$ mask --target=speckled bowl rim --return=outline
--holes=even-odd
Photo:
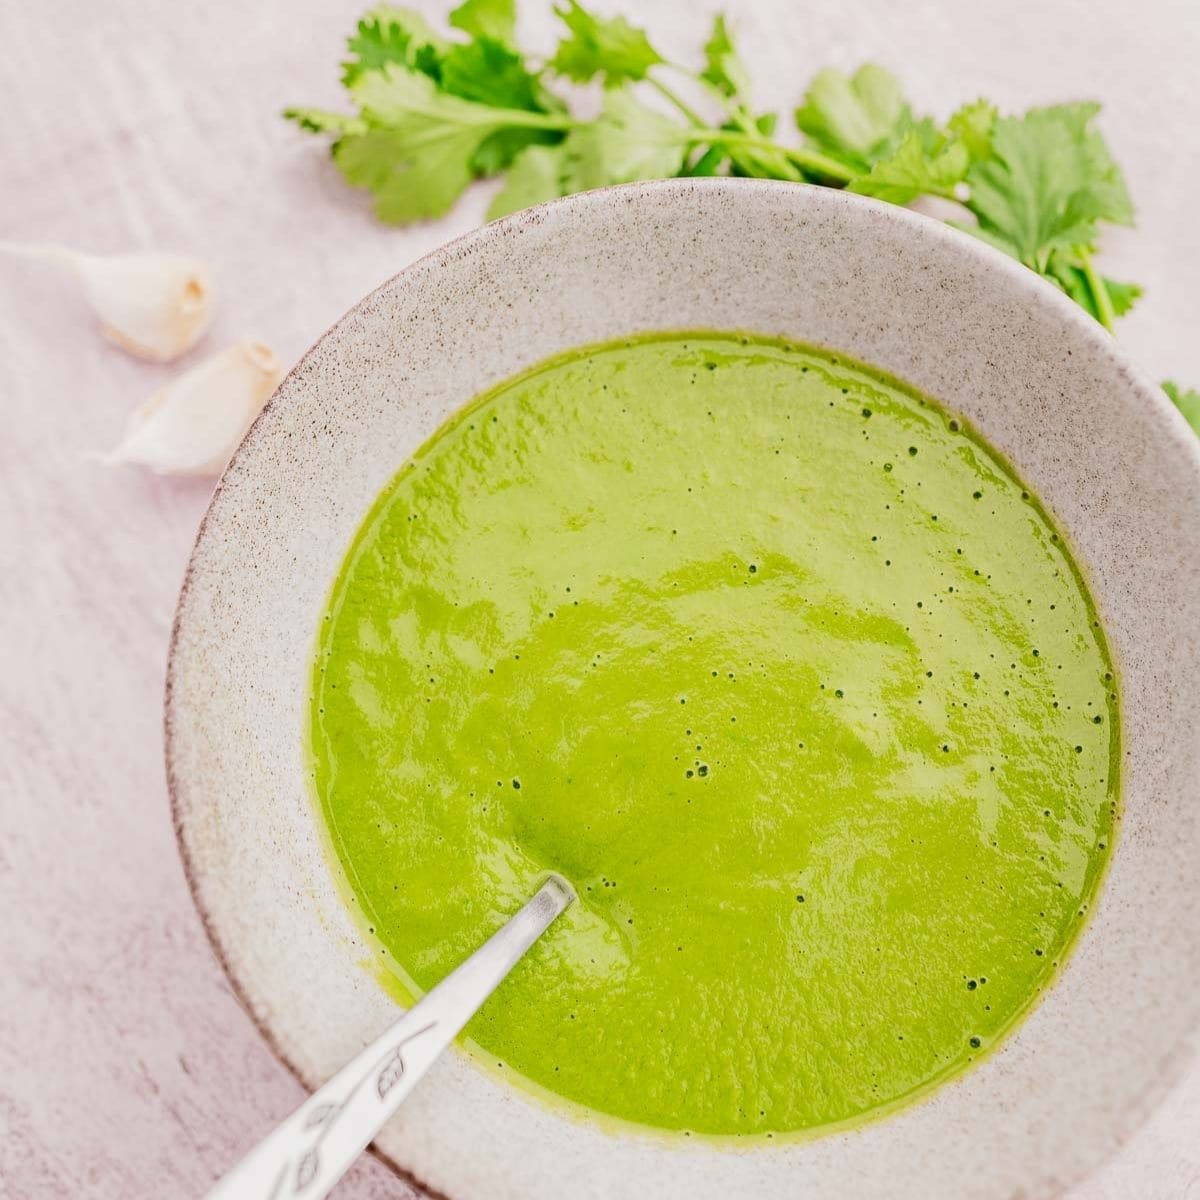
[[[195,579],[197,554],[214,520],[220,518],[223,493],[228,483],[253,455],[274,407],[324,343],[377,298],[420,269],[441,268],[495,240],[506,228],[539,221],[541,213],[583,206],[616,204],[636,196],[668,203],[677,192],[735,189],[743,193],[801,186],[760,180],[714,178],[652,181],[579,193],[523,211],[467,232],[423,255],[373,289],[324,331],[298,360],[258,416],[218,480],[200,524],[186,567],[170,630],[164,686],[163,734],[167,783],[172,825],[186,882],[206,936],[236,998],[271,1051],[306,1090],[322,1082],[309,1076],[294,1062],[269,1023],[256,1012],[251,984],[236,972],[206,898],[204,876],[189,847],[186,815],[181,798],[174,757],[175,702],[174,671],[188,597]],[[1192,462],[1196,476],[1200,479],[1200,450],[1195,435],[1158,386],[1127,357],[1115,340],[1072,301],[1014,260],[982,242],[927,216],[845,193],[803,187],[829,203],[860,205],[886,212],[889,219],[909,224],[915,235],[942,242],[958,253],[973,254],[1030,296],[1031,302],[1057,309],[1095,353],[1126,377],[1145,405],[1157,411],[1161,435]],[[1162,1064],[1159,1076],[1127,1107],[1117,1126],[1117,1140],[1102,1159],[1060,1181],[1062,1192],[1092,1176],[1133,1135],[1200,1055],[1198,1029],[1180,1041],[1170,1062]],[[432,1200],[455,1200],[374,1143],[367,1149],[390,1170]]]

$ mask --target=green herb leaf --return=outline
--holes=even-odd
[[[1049,256],[1045,274],[1062,288],[1072,299],[1097,320],[1103,320],[1104,314],[1097,303],[1096,295],[1083,264],[1077,256],[1067,251],[1056,251]],[[1130,311],[1143,292],[1140,286],[1102,276],[1100,281],[1107,294],[1113,316],[1119,317]]]
[[[515,0],[465,0],[462,4],[451,12],[448,19],[450,25],[463,31],[474,37],[487,37],[510,45],[514,42],[516,17]]]
[[[665,61],[650,44],[644,31],[631,25],[622,17],[608,19],[599,17],[587,11],[575,0],[568,0],[567,6],[555,8],[555,13],[567,27],[569,35],[560,42],[551,64],[556,72],[578,82],[586,82],[601,73],[607,86],[613,86],[625,80],[642,80],[650,68]]]
[[[332,146],[333,159],[349,184],[372,191],[375,198],[374,212],[383,222],[401,224],[442,215],[450,208],[473,177],[459,153],[430,162],[416,163],[412,146],[403,135],[386,129],[371,129],[364,133],[343,138]]]
[[[535,204],[558,198],[564,194],[567,169],[562,147],[535,145],[522,150],[515,160],[507,175],[505,185],[495,196],[488,210],[488,219],[492,220]]]
[[[1200,436],[1200,393],[1193,389],[1185,389],[1172,381],[1165,381],[1162,386],[1168,396],[1176,406],[1195,432]]]
[[[720,174],[722,167],[727,160],[726,150],[718,144],[709,147],[685,165],[682,174],[688,177],[712,177]]]
[[[962,106],[947,121],[947,132],[964,146],[972,161],[985,159],[991,155],[992,132],[997,116],[997,110],[990,102],[980,99]]]
[[[473,164],[483,141],[504,128],[537,128],[544,115],[475,103],[439,90],[431,77],[418,71],[390,65],[361,75],[351,91],[370,127],[366,132],[343,137],[334,146],[334,160],[352,185],[369,188],[376,196],[376,211],[382,220],[398,223],[441,215],[446,212],[473,178]]]
[[[481,36],[469,43],[454,45],[441,61],[441,87],[444,92],[487,106],[540,113],[565,111],[565,105],[546,90],[538,78],[527,69],[520,55],[490,36]],[[505,169],[522,149],[533,144],[553,144],[562,140],[562,134],[551,129],[506,128],[491,134],[481,142],[472,159],[472,170],[479,175],[491,175]]]
[[[419,71],[388,65],[382,69],[363,75],[350,90],[364,117],[373,123],[399,128],[411,126],[421,142],[438,140],[444,129],[461,127],[473,130],[503,125],[508,117],[515,116],[519,124],[526,114],[509,110],[497,111],[490,106],[469,101],[441,90],[429,76]]]
[[[704,48],[705,66],[699,77],[726,97],[737,101],[740,105],[749,106],[751,88],[748,74],[732,42],[723,14],[717,14],[712,31]]]
[[[627,89],[606,92],[602,113],[596,120],[580,126],[569,134],[562,147],[566,164],[566,192],[577,191],[645,179],[670,178],[681,171],[689,142],[688,131],[666,116],[639,103]]]
[[[1099,107],[1094,104],[1069,104],[1029,110],[1023,117],[999,117],[992,127],[990,156],[974,164],[967,176],[971,191],[969,206],[978,218],[980,232],[994,244],[1044,274],[1052,251],[1096,243],[1099,221],[1129,223],[1133,212],[1121,174],[1100,134],[1089,126]]]
[[[293,121],[306,131],[319,134],[332,134],[339,136],[364,132],[367,127],[366,122],[360,117],[333,112],[328,110],[312,108],[288,108],[283,111],[284,118]]]
[[[797,126],[821,152],[865,172],[874,161],[887,155],[914,126],[910,108],[903,98],[898,81],[885,68],[867,63],[851,77],[833,69],[823,70],[814,78],[795,116]]]
[[[480,104],[496,107],[533,111],[566,110],[561,102],[547,93],[536,76],[527,69],[520,55],[492,37],[482,36],[468,43],[453,45],[442,59],[440,84],[443,91]]]
[[[716,140],[715,145],[723,148],[729,159],[732,174],[744,177],[767,178],[801,182],[805,177],[782,148],[774,145],[765,138],[759,146],[742,144],[731,140],[728,144]],[[730,123],[723,127],[723,131],[730,133],[736,138],[740,131],[738,125]],[[758,130],[761,122],[754,122],[751,127]]]
[[[369,11],[359,22],[355,33],[347,40],[351,57],[342,63],[342,83],[349,88],[366,72],[378,70],[389,64],[428,69],[436,76],[436,64],[448,43],[437,35],[418,11],[383,4]]]
[[[1104,282],[1110,298],[1115,315],[1119,317],[1127,314],[1144,294],[1144,289],[1136,283],[1119,281],[1108,277],[1104,277]]]
[[[970,164],[970,155],[962,142],[954,142],[931,153],[921,133],[915,131],[908,134],[891,155],[875,162],[867,174],[858,176],[848,185],[849,190],[881,199],[899,205],[908,204],[919,195],[936,195],[954,199],[954,187],[963,180]]]

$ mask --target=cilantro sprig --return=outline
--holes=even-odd
[[[828,68],[814,76],[793,112],[794,131],[777,137],[777,117],[755,107],[750,76],[723,15],[715,17],[698,71],[673,62],[627,19],[596,15],[577,0],[563,0],[555,9],[563,36],[547,59],[531,58],[517,45],[515,0],[466,0],[448,16],[449,31],[439,33],[415,10],[384,5],[366,13],[351,36],[341,73],[354,113],[294,107],[284,114],[304,130],[331,138],[333,159],[349,183],[372,192],[378,217],[398,225],[445,214],[475,178],[502,177],[489,219],[571,192],[641,179],[726,174],[780,179],[845,189],[902,206],[926,196],[951,202],[954,223],[1000,249],[1060,288],[1110,331],[1141,295],[1139,286],[1105,277],[1094,261],[1106,225],[1132,225],[1133,208],[1120,170],[1095,122],[1100,106],[1084,101],[1003,114],[983,98],[967,103],[943,122],[915,113],[894,74],[870,62],[851,74]],[[575,116],[559,86],[600,82],[604,97],[595,117]],[[1170,386],[1168,393],[1200,433],[1200,395]]]

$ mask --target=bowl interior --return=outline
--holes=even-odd
[[[377,1144],[392,1163],[454,1200],[610,1196],[636,1184],[653,1196],[1044,1196],[1088,1171],[1133,1129],[1182,1066],[1199,1017],[1200,829],[1192,794],[1200,758],[1200,538],[1200,458],[1180,417],[1121,357],[1110,337],[1047,284],[974,239],[908,212],[818,188],[744,180],[674,180],[576,196],[488,226],[414,265],[356,306],[294,369],[249,435],[222,481],[198,538],[177,614],[168,677],[166,747],[177,829],[198,906],[237,989],[278,1052],[309,1085],[319,1083],[395,1015],[334,879],[310,796],[301,746],[316,623],[347,544],[380,488],[445,418],[482,390],[562,349],[653,329],[741,329],[834,347],[900,377],[965,416],[1014,463],[1066,532],[1091,587],[1120,672],[1123,728],[1123,816],[1111,868],[1092,918],[1056,985],[998,1052],[921,1103],[879,1122],[805,1143],[683,1144],[573,1116],[504,1086],[456,1053],[440,1061]]]

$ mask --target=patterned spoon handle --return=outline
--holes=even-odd
[[[548,926],[576,898],[573,889],[562,877],[551,874],[536,894],[503,927],[298,1108],[244,1158],[208,1193],[208,1200],[318,1200],[329,1192],[435,1060]]]

